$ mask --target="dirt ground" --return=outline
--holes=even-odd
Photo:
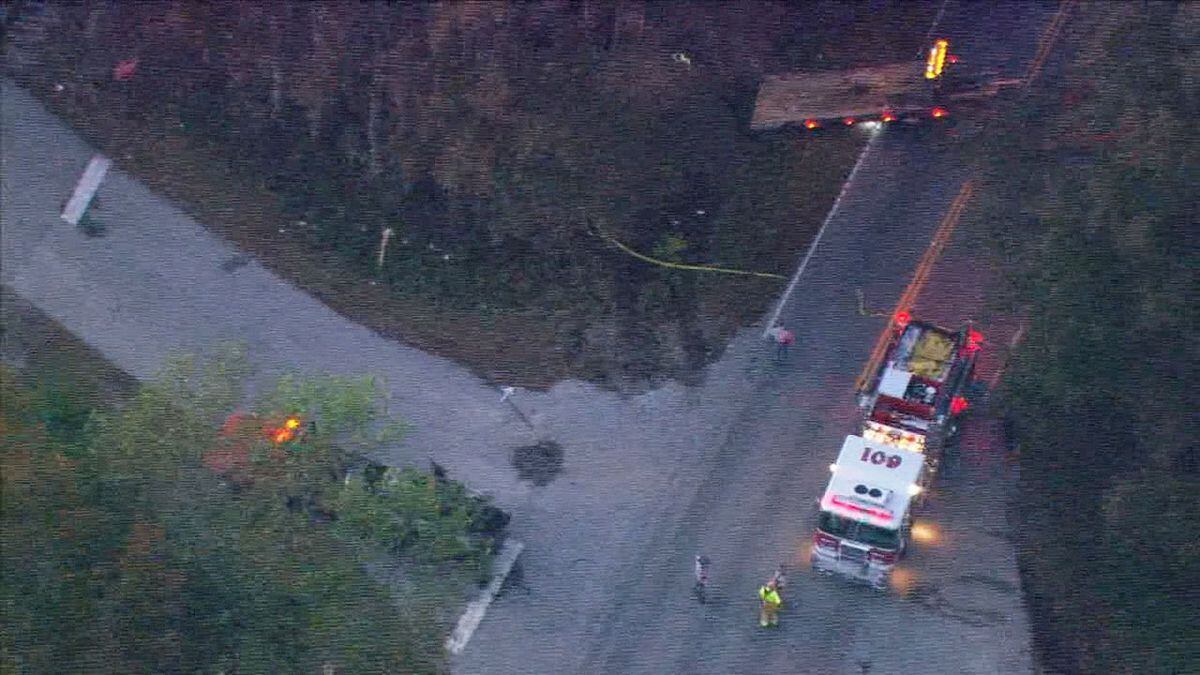
[[[69,392],[78,404],[85,408],[108,406],[133,394],[137,386],[136,380],[107,361],[99,354],[25,300],[14,294],[6,287],[0,287],[0,363],[39,385],[49,385],[52,379],[59,377],[70,384]]]

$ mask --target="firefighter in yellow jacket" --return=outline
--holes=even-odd
[[[778,613],[782,603],[782,600],[775,581],[771,580],[759,589],[759,597],[761,606],[760,615],[760,626],[765,627],[778,625]]]

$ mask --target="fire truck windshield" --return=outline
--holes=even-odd
[[[890,530],[837,515],[827,511],[821,511],[818,525],[819,529],[831,535],[859,543],[886,549],[898,549],[900,545],[900,536],[898,530]]]

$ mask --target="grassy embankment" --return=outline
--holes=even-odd
[[[1195,273],[1200,264],[1195,221],[1200,208],[1197,174],[1200,152],[1193,128],[1200,96],[1197,77],[1200,7],[1169,3],[1085,4],[1077,7],[1064,35],[1070,57],[980,139],[972,154],[986,158],[981,191],[996,255],[1010,274],[1006,300],[1032,319],[1001,393],[1019,453],[1020,493],[1016,510],[1020,565],[1042,663],[1063,673],[1174,673],[1200,670],[1200,598],[1195,580],[1200,579],[1200,462],[1195,443],[1200,316]]]

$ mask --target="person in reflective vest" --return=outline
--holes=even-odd
[[[773,580],[759,588],[759,596],[761,605],[760,618],[760,626],[765,627],[778,625],[778,614],[782,601],[777,588],[775,581]]]

